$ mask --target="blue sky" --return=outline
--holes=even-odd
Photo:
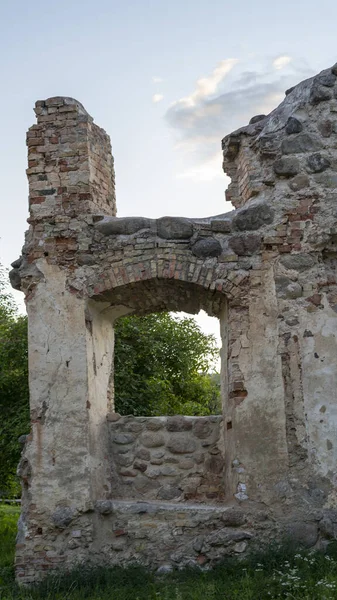
[[[33,107],[36,100],[56,95],[72,96],[81,101],[95,120],[111,137],[115,158],[118,216],[141,214],[152,217],[167,215],[205,216],[230,211],[223,198],[227,181],[221,170],[220,142],[222,137],[238,126],[245,125],[253,114],[269,111],[281,101],[286,88],[337,62],[336,24],[337,4],[332,0],[267,2],[262,0],[229,2],[222,0],[98,0],[94,2],[74,0],[51,2],[32,0],[3,0],[0,7],[1,138],[0,142],[1,180],[0,261],[6,266],[20,255],[27,218],[27,197],[25,132],[34,121]]]

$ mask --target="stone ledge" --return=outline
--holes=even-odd
[[[228,504],[227,506],[210,504],[182,503],[175,503],[170,501],[166,502],[148,501],[135,502],[126,500],[103,500],[96,503],[96,508],[99,513],[99,507],[101,503],[105,504],[109,502],[111,507],[111,512],[131,513],[136,514],[142,512],[146,513],[167,512],[200,512],[205,513],[209,512],[212,515],[220,516],[234,510],[239,511],[240,509],[232,504]]]

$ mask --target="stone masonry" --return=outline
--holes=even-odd
[[[114,497],[126,499],[167,500],[184,501],[191,500],[200,502],[223,501],[225,497],[224,482],[223,425],[221,416],[203,417],[205,418],[176,416],[147,418],[124,417],[110,423],[111,447],[109,454],[112,458],[112,466]],[[116,419],[114,414],[109,417]]]
[[[337,65],[287,91],[282,104],[268,115],[255,116],[248,125],[223,138],[224,171],[232,178],[226,195],[236,210],[204,219],[165,217],[156,220],[143,217],[117,218],[113,164],[108,135],[96,125],[80,103],[71,98],[57,97],[36,103],[37,122],[28,132],[29,227],[21,258],[13,263],[12,285],[24,292],[28,311],[31,424],[19,466],[23,495],[16,554],[17,579],[25,584],[36,580],[55,567],[69,568],[79,561],[113,564],[141,563],[151,568],[172,568],[187,565],[211,566],[228,554],[241,554],[258,545],[287,536],[307,547],[322,547],[337,536],[337,338]],[[123,315],[178,310],[196,313],[201,309],[219,318],[222,342],[221,371],[223,415],[208,418],[119,416],[114,411],[112,381],[115,320]]]

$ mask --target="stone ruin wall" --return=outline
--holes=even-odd
[[[223,420],[221,416],[201,417],[122,417],[118,419],[113,413],[107,418],[115,420],[109,422],[112,463],[112,484],[115,498],[140,500],[179,501],[207,502],[223,501],[225,496],[223,470],[224,466]]]
[[[253,546],[288,535],[308,547],[322,547],[337,534],[336,486],[337,322],[337,66],[288,90],[282,104],[269,115],[254,117],[249,125],[223,138],[224,171],[232,178],[227,194],[236,210],[205,219],[116,217],[113,165],[108,138],[76,100],[58,97],[36,103],[38,122],[28,132],[30,207],[29,229],[21,258],[13,263],[12,284],[25,293],[29,322],[29,345],[31,432],[27,437],[19,468],[24,490],[16,556],[17,578],[24,583],[33,582],[54,566],[70,566],[79,560],[122,565],[134,560],[152,568],[190,564],[211,566],[226,555],[247,552]],[[210,445],[200,466],[195,459],[203,443],[193,424],[187,435],[169,429],[169,419],[140,421],[131,417],[115,418],[111,388],[115,319],[126,314],[145,314],[160,310],[182,310],[196,314],[202,308],[220,320],[223,418],[207,421],[211,429],[219,430],[218,454],[212,454]],[[163,474],[169,458],[175,457],[171,443],[178,436],[197,448],[175,463],[175,475]],[[163,424],[162,458],[144,445],[150,422]],[[150,458],[144,471],[135,468],[138,450],[149,450]],[[194,496],[190,497],[181,465],[184,460],[196,463],[187,474]],[[210,477],[214,465],[223,456],[222,470]],[[172,490],[172,498],[159,496],[162,488]],[[212,481],[216,481],[216,497],[210,497]],[[164,459],[163,465],[151,465],[151,461]],[[166,485],[166,477],[176,478]]]

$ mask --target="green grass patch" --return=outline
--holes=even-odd
[[[0,504],[0,598],[3,599],[1,588],[5,586],[11,586],[14,578],[14,569],[13,565],[14,561],[15,543],[17,524],[20,512],[20,508],[14,505],[10,505]]]
[[[43,583],[29,589],[18,588],[14,581],[13,565],[16,524],[19,512],[18,507],[0,506],[0,600],[266,600],[278,598],[292,600],[331,600],[337,598],[337,548],[332,543],[327,554],[308,552],[295,552],[285,547],[280,549],[272,548],[262,554],[257,554],[241,562],[231,559],[209,571],[189,570],[178,571],[162,576],[147,572],[142,568],[134,566],[124,569],[115,567],[107,568],[96,568],[81,566],[67,574],[58,574],[47,577]]]

